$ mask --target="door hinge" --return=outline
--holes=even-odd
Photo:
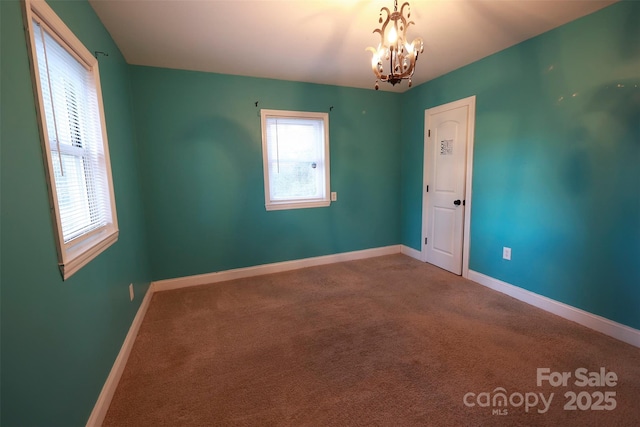
[[[429,128],[428,133],[428,137],[432,136],[431,135],[431,132]]]
[[[463,206],[467,205],[466,204],[466,200],[463,200],[462,203]]]
[[[426,191],[428,194],[429,190],[429,185],[427,185],[426,187]]]
[[[426,236],[425,239],[424,244],[427,245],[428,238]]]

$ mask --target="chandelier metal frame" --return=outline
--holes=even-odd
[[[412,77],[415,71],[415,67],[419,54],[423,52],[424,48],[422,39],[418,37],[409,44],[406,40],[406,31],[412,25],[416,24],[412,21],[408,21],[411,15],[409,2],[405,2],[398,12],[398,1],[394,0],[394,13],[386,7],[381,8],[379,22],[382,26],[372,32],[380,34],[380,41],[378,48],[370,47],[365,50],[372,52],[372,69],[377,78],[374,88],[379,90],[379,81],[391,83],[393,86],[408,78],[410,88],[412,84]],[[383,12],[386,12],[386,17],[383,21]],[[405,6],[408,14],[404,17]],[[388,69],[384,67],[388,61]]]

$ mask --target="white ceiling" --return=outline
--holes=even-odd
[[[380,8],[386,6],[392,9],[393,0],[92,0],[88,0],[129,63],[133,64],[365,88],[372,89],[375,81],[371,68],[371,53],[364,51],[366,47],[377,45],[380,37],[371,32],[377,28]],[[617,0],[411,0],[411,18],[416,24],[409,29],[408,38],[423,37],[425,51],[419,58],[413,80],[415,86],[611,4]],[[407,82],[393,88],[387,84],[380,85],[382,90],[407,91]]]

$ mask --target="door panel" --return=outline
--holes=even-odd
[[[456,213],[454,209],[435,207],[433,211],[434,217],[433,223],[438,225],[438,227],[434,227],[433,234],[433,250],[441,253],[446,256],[454,256],[455,242],[453,238],[455,233]]]
[[[440,194],[447,193],[456,193],[458,183],[456,175],[457,171],[455,167],[456,156],[454,156],[454,146],[457,141],[457,134],[459,123],[452,121],[448,121],[436,126],[433,130],[435,137],[435,151],[432,155],[438,160],[432,165],[435,169],[435,174],[434,191]],[[442,118],[441,116],[434,119]]]

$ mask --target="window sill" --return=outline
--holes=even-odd
[[[308,201],[294,202],[290,201],[280,202],[274,202],[265,205],[267,211],[298,209],[307,208],[328,207],[332,203],[328,200],[317,200],[315,201]]]
[[[89,238],[71,247],[64,249],[63,262],[58,265],[64,280],[66,280],[117,241],[119,233],[117,229],[106,229]]]

